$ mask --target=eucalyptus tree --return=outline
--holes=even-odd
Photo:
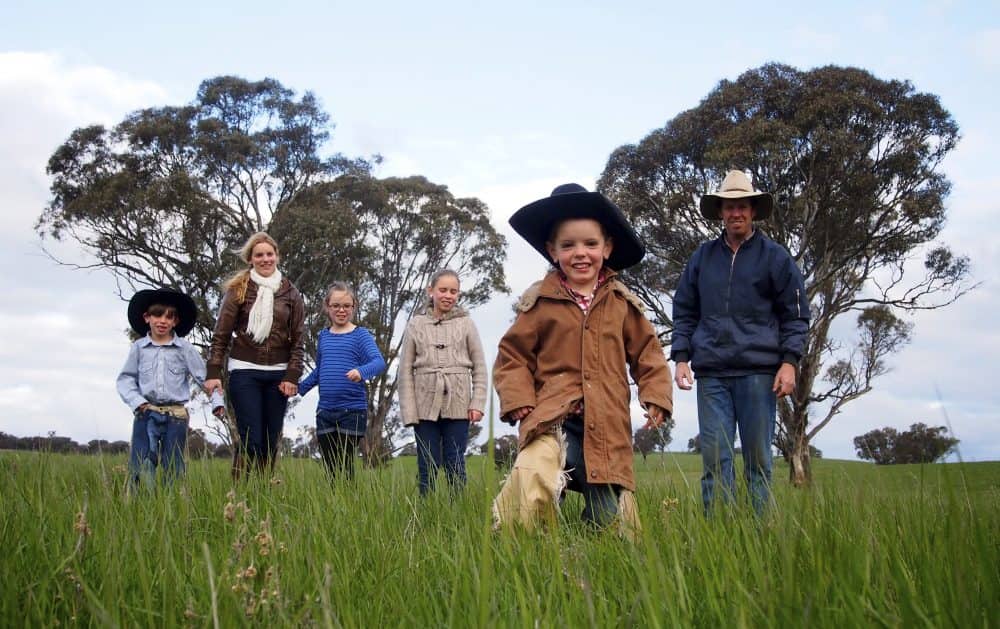
[[[934,95],[918,92],[909,81],[879,79],[863,69],[830,66],[804,71],[775,63],[747,71],[734,81],[723,80],[695,107],[679,114],[635,144],[622,145],[611,154],[598,186],[626,211],[650,250],[643,264],[626,274],[626,279],[647,305],[665,343],[672,328],[670,300],[684,265],[700,241],[719,236],[720,226],[703,218],[697,207],[702,193],[716,188],[729,168],[750,172],[757,188],[773,193],[776,210],[760,228],[788,249],[804,274],[812,318],[806,351],[800,363],[795,394],[779,401],[779,423],[776,444],[790,464],[792,482],[802,485],[810,480],[809,441],[853,400],[871,391],[876,378],[888,370],[887,358],[910,340],[913,326],[902,318],[906,313],[949,305],[973,287],[968,260],[937,240],[946,218],[946,199],[951,187],[940,165],[959,140],[958,126]],[[834,331],[835,320],[855,315],[854,335],[846,340]]]
[[[112,128],[96,125],[77,128],[50,157],[47,170],[52,179],[50,201],[35,225],[42,238],[75,241],[91,260],[80,266],[108,269],[118,280],[119,295],[125,298],[140,287],[172,286],[191,294],[199,307],[199,318],[191,339],[204,344],[210,334],[219,297],[220,280],[243,263],[231,254],[251,233],[268,229],[272,220],[297,193],[313,184],[347,173],[369,173],[369,162],[340,155],[321,156],[320,151],[329,138],[332,124],[313,94],[307,92],[300,98],[273,79],[254,81],[222,75],[202,82],[193,101],[187,105],[155,107],[132,112]]]
[[[369,384],[369,422],[364,451],[370,463],[378,463],[394,450],[393,437],[402,427],[393,422],[393,402],[397,386],[395,368],[406,321],[423,305],[431,276],[439,269],[450,268],[460,275],[463,304],[470,309],[487,302],[495,292],[508,292],[503,265],[506,257],[506,239],[491,225],[488,207],[477,198],[456,198],[446,187],[419,176],[380,179],[367,176],[348,175],[303,190],[275,220],[272,232],[281,242],[292,243],[295,249],[287,254],[286,265],[301,281],[298,288],[314,303],[319,304],[331,280],[340,279],[355,287],[358,303],[358,323],[370,329],[389,367]],[[327,323],[319,308],[314,308],[308,322],[312,338]]]

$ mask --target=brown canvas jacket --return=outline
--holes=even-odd
[[[207,366],[207,379],[222,378],[227,354],[236,359],[263,365],[288,364],[283,380],[297,384],[304,370],[304,301],[296,287],[284,277],[275,295],[273,320],[270,336],[261,344],[256,343],[246,330],[250,310],[256,298],[258,284],[249,280],[243,301],[239,304],[235,288],[228,290],[223,298],[212,339]]]
[[[535,408],[519,425],[519,440],[522,447],[566,417],[582,398],[585,410],[584,456],[590,483],[613,483],[634,491],[632,432],[628,371],[638,386],[639,400],[643,406],[653,403],[672,413],[672,380],[665,356],[653,326],[642,313],[640,301],[620,282],[612,277],[599,288],[586,316],[561,284],[555,271],[528,289],[519,301],[517,318],[500,342],[493,372],[495,386],[500,398],[502,416],[518,408],[530,406]]]

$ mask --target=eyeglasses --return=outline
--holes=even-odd
[[[345,310],[350,310],[354,308],[354,304],[346,304],[334,303],[332,304],[328,304],[328,308],[334,311]]]

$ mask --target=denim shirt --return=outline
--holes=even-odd
[[[159,404],[176,403],[185,404],[191,396],[190,379],[200,386],[204,384],[206,373],[205,362],[192,344],[175,335],[172,340],[164,344],[156,344],[148,334],[133,343],[125,363],[116,381],[118,393],[123,401],[134,410],[144,403]],[[212,409],[225,405],[221,395],[216,389],[211,396]]]

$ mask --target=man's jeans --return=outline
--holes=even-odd
[[[145,484],[151,487],[155,483],[156,467],[161,467],[164,478],[168,482],[185,473],[185,464],[183,456],[187,435],[188,421],[147,409],[137,414],[133,424],[129,465],[130,477],[134,485]]]
[[[699,424],[700,446],[703,461],[702,494],[706,514],[711,513],[717,484],[721,485],[720,499],[731,503],[735,490],[735,477],[733,461],[735,435],[738,427],[744,463],[744,472],[752,504],[757,513],[762,514],[768,503],[772,468],[772,444],[775,426],[776,398],[773,388],[774,376],[766,374],[717,378],[711,377],[697,378],[697,397]]]

